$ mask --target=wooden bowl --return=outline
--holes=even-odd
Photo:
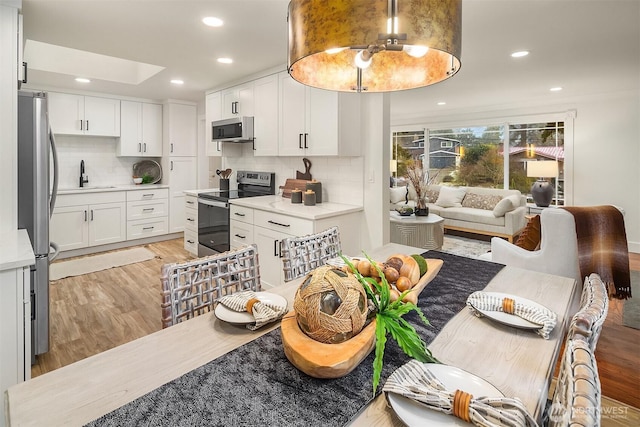
[[[352,371],[371,352],[375,345],[375,330],[376,324],[375,319],[354,337],[342,343],[336,344],[321,343],[312,339],[301,330],[296,319],[295,311],[291,310],[283,319],[281,323],[281,332],[284,351],[287,358],[295,367],[312,377],[326,379],[343,377]],[[432,279],[436,276],[443,264],[443,260],[435,259],[427,259],[428,270],[413,288],[414,292],[408,294],[407,299],[415,304],[419,294]]]

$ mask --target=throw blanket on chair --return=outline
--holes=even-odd
[[[582,277],[587,277],[592,273],[597,273],[607,285],[610,297],[621,299],[631,298],[629,258],[623,214],[615,206],[593,206],[591,207],[563,207],[573,215],[575,220],[576,228],[580,272]]]

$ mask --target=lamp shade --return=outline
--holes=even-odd
[[[322,0],[292,0],[289,4],[288,26],[289,32],[288,71],[295,80],[308,86],[337,91],[354,92],[383,92],[410,89],[430,85],[451,77],[460,69],[462,0]],[[360,65],[356,67],[356,55]]]
[[[527,177],[539,177],[543,178],[556,177],[558,176],[558,161],[527,161]]]

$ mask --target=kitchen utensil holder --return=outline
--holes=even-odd
[[[221,178],[220,181],[220,191],[229,191],[229,179],[225,179]]]

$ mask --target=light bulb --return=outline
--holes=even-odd
[[[346,47],[339,47],[335,48],[331,48],[324,51],[328,54],[335,54],[347,49]]]
[[[368,51],[364,50],[358,52],[355,57],[355,65],[359,68],[364,69],[368,68],[371,64],[372,60],[372,56]]]
[[[418,58],[425,56],[429,49],[427,46],[419,45],[404,45],[403,47],[403,51],[404,51],[409,55],[413,57]]]

